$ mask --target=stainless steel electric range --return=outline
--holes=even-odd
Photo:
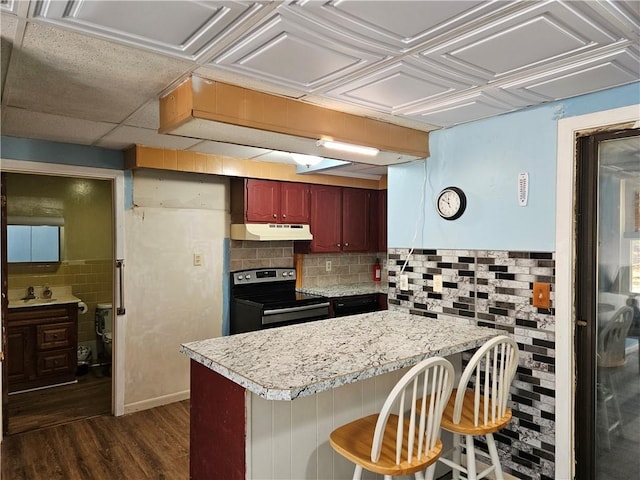
[[[295,290],[296,273],[294,268],[261,268],[231,272],[231,286],[230,333],[233,334],[292,324],[329,318],[329,300],[325,297],[300,293]]]

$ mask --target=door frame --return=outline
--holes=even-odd
[[[624,128],[638,128],[640,104],[630,106],[583,115],[559,120],[557,130],[556,185],[556,321],[556,429],[555,472],[556,478],[575,478],[575,447],[574,440],[576,363],[575,358],[574,339],[576,315],[575,294],[575,273],[576,251],[575,209],[577,134],[591,129]]]
[[[0,170],[4,172],[34,174],[107,180],[111,180],[113,187],[114,243],[114,251],[115,259],[125,259],[125,175],[125,171],[100,168],[29,161],[1,159]],[[115,315],[116,307],[119,303],[119,278],[114,264],[113,273],[114,297],[114,323],[113,327],[114,343],[112,366],[112,411],[115,416],[124,415],[125,355],[125,335],[126,315]],[[0,330],[3,320],[0,315]],[[0,382],[0,396],[3,387]],[[0,428],[0,441],[2,438],[2,433]],[[0,412],[0,422],[3,416]]]

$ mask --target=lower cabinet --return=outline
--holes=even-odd
[[[77,303],[36,307],[25,307],[17,309],[9,309],[6,325],[7,333],[7,370],[8,392],[12,392],[62,383],[75,380],[75,374],[77,366]]]

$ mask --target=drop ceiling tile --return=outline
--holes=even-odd
[[[188,62],[145,52],[121,45],[40,24],[28,23],[19,59],[7,80],[5,93],[8,105],[29,109],[100,121],[120,122],[182,75],[191,66]]]
[[[404,52],[442,35],[447,35],[454,29],[478,21],[488,15],[505,8],[505,3],[497,2],[473,1],[403,1],[393,0],[379,1],[345,0],[324,2],[304,2],[294,3],[287,8],[299,15],[314,19],[332,29],[364,39],[384,50],[395,53]]]
[[[291,156],[289,152],[281,151],[271,151],[264,154],[253,158],[253,160],[258,161],[276,163],[288,164],[292,165],[296,165],[296,163]]]
[[[221,68],[252,77],[265,79],[282,86],[299,90],[308,93],[322,85],[380,61],[384,58],[381,54],[369,51],[362,45],[357,46],[319,25],[299,18],[294,22],[285,9],[279,11],[250,31],[245,38],[214,59],[208,66]]]
[[[1,129],[1,134],[9,136],[40,139],[61,142],[89,145],[93,144],[104,135],[114,128],[114,124],[91,121],[32,111],[9,107],[4,107],[3,111]]]
[[[46,1],[38,2],[32,15],[37,19],[67,28],[173,56],[194,60],[230,35],[246,21],[259,14],[269,2],[200,1],[82,1]]]
[[[119,126],[113,130],[98,141],[97,145],[102,147],[116,149],[124,149],[136,144],[146,145],[151,147],[184,150],[201,141],[200,140],[191,138],[160,134],[156,130],[127,126]]]
[[[251,159],[269,152],[270,150],[242,145],[212,141],[204,141],[190,147],[189,150],[204,153],[239,158]]]
[[[126,125],[150,129],[159,129],[159,100],[154,99],[142,106],[123,122]]]
[[[0,33],[0,96],[4,89],[5,79],[7,74],[15,36],[17,24],[17,17],[4,14],[0,16],[0,24],[1,28]]]

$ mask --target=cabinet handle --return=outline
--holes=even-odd
[[[343,245],[346,247],[350,246],[349,245],[349,243],[347,242]]]
[[[341,247],[341,243],[337,243],[337,247]]]
[[[273,216],[273,218],[277,218],[277,214],[274,213]]]
[[[283,219],[286,218],[286,214],[283,214],[282,217]]]

